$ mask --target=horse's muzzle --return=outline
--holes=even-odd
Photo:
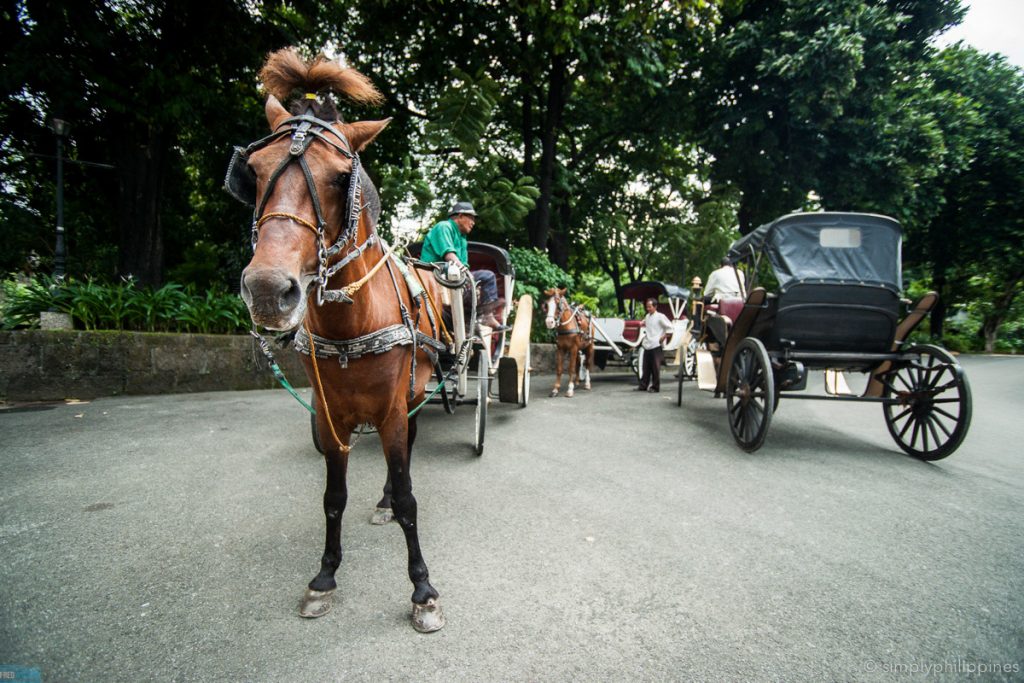
[[[556,325],[555,319],[552,317],[549,317],[545,318],[545,326],[549,329],[554,329]]]
[[[270,329],[285,330],[295,327],[301,320],[301,315],[304,310],[304,291],[300,282],[285,271],[273,268],[250,268],[243,270],[241,281],[241,295],[248,308],[254,323]]]

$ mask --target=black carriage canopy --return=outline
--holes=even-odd
[[[767,254],[781,291],[785,291],[789,285],[802,282],[879,285],[900,294],[902,287],[901,262],[901,226],[893,219],[882,215],[853,213],[820,212],[790,214],[758,227],[732,244],[727,255],[732,259],[751,258],[762,252]]]
[[[687,300],[691,294],[689,290],[674,284],[651,281],[638,281],[624,285],[622,289],[622,300],[635,300],[642,301],[648,298],[656,298],[665,297],[671,299],[678,299]]]

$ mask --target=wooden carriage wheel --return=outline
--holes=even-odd
[[[477,361],[476,365],[477,373],[477,389],[475,419],[475,434],[474,449],[477,456],[482,455],[484,448],[484,441],[486,426],[490,375],[489,371],[490,363],[489,353],[486,346],[482,346],[476,351]]]
[[[947,457],[959,447],[969,428],[972,411],[971,391],[965,375],[954,357],[944,349],[930,345],[915,345],[906,354],[920,354],[920,362],[912,361],[898,363],[881,378],[884,398],[899,400],[882,404],[887,428],[895,441],[905,452],[919,459],[931,461]]]
[[[735,440],[746,451],[753,452],[762,446],[771,422],[775,392],[770,359],[762,342],[754,337],[747,337],[740,342],[728,371],[726,390],[729,424]]]

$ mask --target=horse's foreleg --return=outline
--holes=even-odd
[[[392,483],[390,473],[387,476],[383,491],[382,497],[376,506],[370,520],[371,524],[380,525],[386,524],[394,519],[392,508]]]
[[[326,468],[326,485],[323,501],[323,505],[326,521],[326,540],[319,573],[309,584],[300,603],[299,612],[300,616],[310,618],[322,616],[330,610],[334,591],[336,587],[335,574],[342,560],[341,531],[342,516],[347,502],[347,489],[346,478],[348,453],[336,443],[327,447],[325,456]],[[349,442],[350,433],[342,432],[337,435],[345,443]]]
[[[411,449],[416,430],[415,417],[405,422],[405,415],[381,426],[380,432],[387,460],[389,474],[392,484],[392,507],[395,516],[405,535],[408,553],[408,569],[409,577],[414,586],[412,619],[414,628],[421,632],[437,631],[445,625],[445,619],[438,600],[439,594],[429,582],[429,573],[419,545],[417,522],[417,503],[413,494],[409,468]]]
[[[573,397],[574,393],[575,383],[578,382],[578,347],[573,345],[569,354],[568,385],[566,397]]]
[[[591,390],[591,377],[594,366],[595,347],[592,341],[587,345],[586,366],[586,378],[584,386],[585,390]]]
[[[550,397],[556,397],[559,393],[563,368],[562,349],[556,344],[555,350],[556,360],[556,382],[550,394]]]

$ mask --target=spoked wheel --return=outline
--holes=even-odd
[[[640,348],[633,350],[631,359],[630,360],[630,367],[638,381],[642,375],[642,350]]]
[[[677,406],[682,406],[683,385],[686,380],[686,371],[685,366],[681,366],[678,374],[677,397]]]
[[[690,379],[696,378],[697,368],[697,358],[696,353],[699,347],[697,339],[691,338],[687,346],[684,351],[682,368],[680,373],[683,378]]]
[[[489,359],[486,349],[482,348],[477,350],[477,377],[478,381],[477,392],[477,403],[475,415],[475,452],[478,456],[483,454],[488,401],[488,394],[490,377],[489,370]]]
[[[774,396],[774,383],[769,356],[761,341],[749,336],[739,344],[729,371],[726,393],[730,428],[737,443],[746,451],[753,452],[762,446],[771,421]]]
[[[524,408],[528,405],[530,388],[530,370],[531,354],[529,344],[527,344],[525,354],[523,376],[519,399],[519,405]]]
[[[969,385],[961,367],[953,356],[940,347],[929,345],[916,345],[904,353],[909,355],[920,354],[920,361],[912,360],[899,364],[882,378],[885,398],[897,398],[896,402],[882,404],[888,430],[901,449],[919,459],[933,461],[947,457],[959,447],[969,428],[972,412],[972,400]]]

